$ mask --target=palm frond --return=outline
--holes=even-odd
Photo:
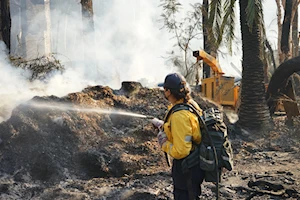
[[[265,28],[263,16],[263,8],[262,1],[260,0],[248,0],[248,4],[246,10],[246,14],[247,18],[246,18],[249,29],[250,32],[259,30],[258,31],[260,32],[260,39],[261,37],[260,44],[260,49],[264,49],[265,45],[265,39],[266,37]],[[261,57],[263,57],[263,51],[261,51]],[[254,27],[254,31],[253,29]]]
[[[246,17],[248,26],[250,30],[251,33],[252,31],[252,30],[255,19],[258,16],[256,15],[257,11],[256,9],[255,2],[257,0],[248,0],[248,2],[246,10]]]
[[[224,4],[224,14],[222,18],[222,22],[219,30],[220,32],[220,33],[217,39],[216,44],[219,47],[223,40],[223,36],[225,33],[225,39],[230,51],[231,54],[232,50],[232,42],[234,38],[235,22],[235,15],[234,8],[236,0],[226,0]]]
[[[246,10],[247,23],[249,28],[250,32],[252,32],[254,24],[258,24],[259,25],[263,23],[263,19],[262,4],[262,0],[248,0],[248,4]],[[260,26],[259,28],[261,28]]]
[[[266,37],[265,28],[264,19],[263,12],[263,8],[262,1],[257,1],[257,5],[258,17],[255,19],[257,20],[256,23],[260,26],[259,28],[261,32],[263,37],[265,38]]]
[[[209,14],[209,22],[213,23],[217,21],[220,21],[221,19],[221,15],[222,11],[221,13],[222,5],[222,0],[211,0]]]
[[[217,41],[220,36],[220,28],[222,21],[222,0],[212,0],[209,6],[209,11],[208,22],[207,27],[210,33],[208,36],[209,40],[210,40],[210,44],[214,46],[214,49],[217,49]]]
[[[225,3],[225,14],[223,19],[223,23],[226,23],[226,27],[224,24],[222,24],[221,29],[222,35],[225,31],[225,36],[226,44],[228,45],[230,53],[232,53],[232,42],[235,36],[234,32],[235,28],[235,13],[234,8],[236,0],[230,0]],[[218,42],[221,43],[222,41],[222,37],[221,40]]]

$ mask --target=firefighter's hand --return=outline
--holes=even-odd
[[[167,140],[167,136],[165,132],[161,131],[157,134],[157,136],[159,145],[160,145],[161,148],[162,146]]]
[[[164,123],[164,121],[158,119],[158,118],[154,118],[150,120],[152,124],[156,127],[160,129]]]

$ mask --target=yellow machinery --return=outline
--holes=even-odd
[[[222,71],[217,60],[212,56],[208,54],[205,51],[202,50],[198,51],[193,51],[193,56],[197,58],[197,62],[201,60],[209,65],[213,71],[213,76],[206,78],[202,79],[201,84],[201,90],[203,95],[209,99],[210,99],[224,106],[231,106],[235,108],[238,106],[239,86],[235,85],[234,77],[232,77],[224,76],[224,72],[222,72]]]

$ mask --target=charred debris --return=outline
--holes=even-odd
[[[103,86],[91,86],[84,89],[80,92],[72,93],[60,98],[55,96],[35,97],[29,101],[21,104],[13,110],[11,118],[0,124],[0,198],[9,199],[19,198],[28,199],[99,199],[103,198],[112,199],[172,199],[172,183],[170,175],[170,170],[167,166],[165,159],[157,144],[156,131],[148,119],[111,113],[83,112],[78,108],[90,108],[128,112],[138,114],[155,116],[162,119],[165,113],[167,103],[160,88],[147,88],[136,82],[123,82],[120,89],[116,90]],[[292,130],[285,127],[283,117],[274,119],[274,129],[268,132],[254,134],[246,131],[234,132],[228,119],[225,121],[230,128],[229,136],[232,141],[235,157],[235,169],[231,172],[225,172],[222,177],[221,197],[235,199],[249,199],[258,196],[264,199],[268,197],[289,198],[299,198],[299,183],[300,171],[295,168],[299,163],[299,155],[296,153],[299,145],[299,133],[297,137],[297,128],[300,124],[300,120],[296,121],[296,125]],[[199,93],[193,91],[192,95],[202,108],[217,107],[214,103],[201,97]],[[204,184],[203,189],[203,199],[214,199],[214,185]],[[46,106],[35,107],[31,105],[54,105],[60,105],[62,109]]]

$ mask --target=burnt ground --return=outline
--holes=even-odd
[[[83,91],[69,94],[61,98],[53,96],[37,97],[15,108],[10,119],[0,124],[0,199],[109,199],[172,199],[172,183],[170,175],[170,170],[157,143],[156,136],[157,131],[146,119],[113,114],[102,114],[95,112],[82,112],[82,108],[126,111],[146,115],[150,115],[163,118],[167,103],[159,89],[151,89],[142,87],[139,83],[129,82],[123,82],[121,90],[113,90],[108,87],[99,86],[87,87]],[[236,131],[227,119],[226,121],[230,129],[229,136],[234,149],[235,167],[232,172],[224,171],[220,188],[221,199],[300,199],[300,170],[299,137],[300,119],[295,119],[295,127],[286,127],[285,122],[285,116],[274,117],[274,125],[272,131],[258,132]],[[215,185],[205,182],[202,186],[202,199],[215,199]],[[215,105],[193,92],[193,97],[204,109]]]

